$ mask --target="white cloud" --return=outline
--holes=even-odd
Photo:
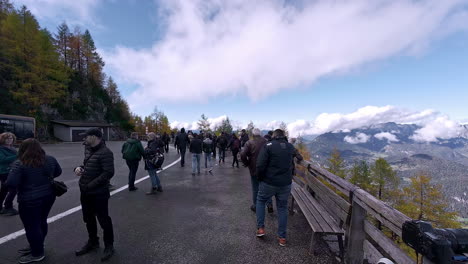
[[[366,143],[366,142],[372,137],[364,133],[356,133],[355,137],[350,136],[346,136],[344,139],[345,142],[352,144]]]
[[[461,22],[466,13],[462,7],[466,0],[402,0],[394,1],[372,0],[340,1],[301,1],[296,7],[277,0],[252,1],[248,0],[160,0],[161,24],[167,25],[160,40],[149,49],[136,49],[120,46],[103,54],[110,71],[118,78],[140,87],[129,97],[130,105],[139,105],[143,102],[153,102],[147,98],[163,99],[175,101],[204,101],[217,96],[245,94],[253,100],[259,100],[283,90],[310,85],[319,78],[330,74],[345,73],[364,64],[403,54],[413,54],[421,51],[434,39],[467,26]]]
[[[296,137],[300,135],[317,135],[334,131],[349,132],[353,129],[384,123],[393,122],[400,124],[416,124],[421,126],[422,128],[416,131],[412,138],[417,141],[435,141],[439,138],[444,139],[460,136],[468,138],[468,129],[463,128],[459,122],[452,120],[436,111],[432,110],[425,110],[417,112],[391,106],[385,106],[381,107],[373,106],[367,106],[356,110],[355,112],[345,114],[341,113],[323,113],[319,115],[313,121],[303,120],[298,120],[287,123],[287,127],[290,137]],[[282,121],[274,120],[273,121],[261,123],[254,123],[255,127],[265,130],[278,129]],[[395,142],[399,141],[395,134],[400,133],[397,131],[377,133],[375,137],[379,139],[386,139],[390,142]],[[176,121],[171,123],[171,127],[191,129],[197,129],[197,121],[187,122],[180,122]],[[212,129],[228,116],[225,115],[213,118],[208,118],[211,124]],[[246,128],[248,123],[238,120],[231,119],[231,122],[235,128]],[[356,137],[349,137],[348,140],[352,142],[356,142]],[[366,137],[359,137],[362,140]]]
[[[393,134],[388,132],[380,132],[382,133],[375,134],[374,137],[380,140],[387,139],[388,142],[397,142],[399,141],[396,136],[396,135]]]
[[[92,12],[104,1],[110,1],[108,0],[37,0],[16,0],[15,2],[16,6],[26,5],[29,10],[37,17],[41,19],[47,19],[57,24],[57,25],[65,20],[69,25],[89,25],[100,26],[95,22],[96,18]],[[56,30],[52,28],[48,30]]]
[[[458,122],[451,120],[446,116],[441,116],[428,123],[420,129],[415,131],[415,134],[411,138],[416,141],[425,142],[434,142],[438,140],[438,138],[443,139],[447,139],[462,136],[466,137],[466,131]]]

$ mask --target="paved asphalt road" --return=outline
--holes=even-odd
[[[181,168],[178,163],[159,174],[165,192],[149,196],[145,194],[150,184],[149,178],[136,185],[139,189],[135,192],[124,190],[111,197],[109,206],[114,225],[116,254],[107,263],[308,263],[336,263],[335,259],[329,251],[324,243],[320,244],[317,256],[309,255],[308,250],[311,233],[310,227],[301,213],[288,218],[288,246],[284,248],[278,246],[276,238],[277,217],[275,213],[267,216],[266,223],[267,237],[258,240],[255,236],[255,215],[249,208],[251,201],[250,177],[246,168],[234,168],[230,166],[231,158],[226,158],[226,163],[215,167],[213,174],[204,174],[193,177],[191,173],[189,154],[186,154],[187,167]],[[40,263],[100,263],[101,249],[85,256],[77,257],[73,253],[87,241],[87,234],[80,210],[50,224],[46,244],[46,260]],[[66,182],[70,189],[68,193],[56,200],[49,217],[51,217],[80,205],[77,179],[72,170],[83,161],[83,146],[79,144],[64,143],[44,146],[47,153],[57,158],[63,169],[63,174],[59,179]],[[116,173],[111,182],[118,188],[127,184],[128,170],[125,163],[121,158],[120,149],[124,142],[108,142],[108,146],[114,152]],[[0,264],[17,263],[17,250],[28,245],[24,235],[0,245]],[[19,217],[0,217],[0,239],[23,228]],[[166,156],[165,166],[179,159],[173,148]],[[137,179],[147,175],[141,162]]]

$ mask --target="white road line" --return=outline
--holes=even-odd
[[[50,223],[54,222],[71,214],[81,210],[82,209],[81,205],[76,207],[75,207],[47,219],[47,222]],[[21,230],[20,230],[0,238],[0,245],[17,238],[25,234],[25,230],[23,229]],[[116,194],[124,190],[128,189],[128,185],[125,185],[115,190],[110,193],[111,196]],[[181,159],[179,156],[179,159],[178,159],[172,163],[162,168],[162,172],[163,171],[173,166],[178,163]],[[135,185],[136,184],[145,180],[149,178],[149,174],[135,181]]]

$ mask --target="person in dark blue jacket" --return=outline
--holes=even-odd
[[[256,211],[257,219],[257,237],[263,237],[265,234],[264,226],[265,212],[265,203],[275,195],[278,215],[278,240],[280,246],[286,246],[287,208],[288,198],[290,194],[293,174],[293,159],[296,158],[300,162],[303,158],[292,145],[287,140],[284,131],[280,129],[276,129],[273,134],[272,141],[265,144],[259,154],[256,164],[256,174],[260,182],[257,197]]]
[[[30,247],[18,251],[22,256],[18,263],[28,263],[41,261],[45,258],[44,251],[44,241],[48,231],[47,218],[50,211],[55,201],[55,195],[52,187],[50,178],[55,178],[61,175],[62,169],[54,157],[46,155],[39,142],[35,139],[30,139],[24,140],[19,149],[18,155],[19,159],[13,165],[8,177],[6,184],[9,186],[18,190],[18,202],[19,214],[24,226]]]

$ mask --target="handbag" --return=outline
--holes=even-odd
[[[64,194],[68,191],[68,187],[66,185],[63,181],[58,181],[54,180],[53,176],[51,175],[49,175],[49,179],[53,189],[54,194],[58,197],[63,195]]]

